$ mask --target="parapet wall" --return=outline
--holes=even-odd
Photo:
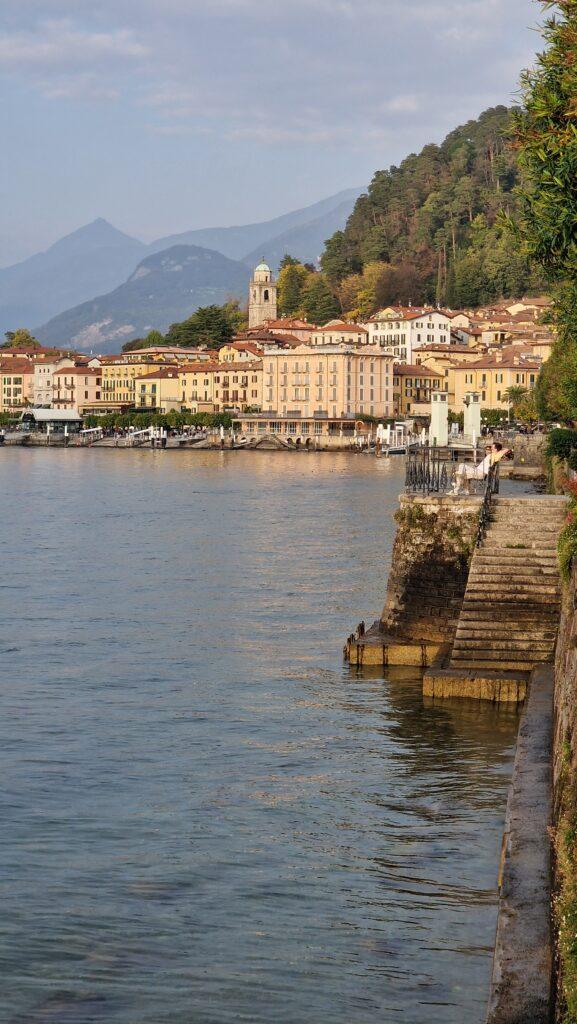
[[[453,642],[467,583],[470,562],[475,545],[481,502],[480,497],[422,496],[402,495],[396,517],[398,528],[394,545],[385,605],[380,619],[382,631],[409,640],[428,640],[444,644]]]
[[[556,987],[558,1007],[556,1020],[573,1020],[577,1005],[577,976],[575,968],[575,935],[577,923],[577,635],[577,567],[574,563],[570,580],[564,587],[560,628],[556,653],[555,677],[553,761],[553,826],[552,833],[554,852],[554,934],[557,951],[557,974]]]
[[[561,619],[556,651],[555,682],[554,780],[556,812],[558,813],[565,794],[563,790],[571,779],[577,785],[577,565],[574,565],[570,582],[564,586]]]

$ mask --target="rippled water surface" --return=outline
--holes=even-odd
[[[17,1024],[226,1024],[234,1022],[297,1024],[480,1023],[484,1016],[494,932],[498,855],[516,726],[516,714],[466,702],[425,702],[413,673],[358,679],[342,667],[342,641],[361,617],[376,616],[383,603],[402,465],[355,455],[82,451],[0,451],[0,520],[2,524],[0,756],[2,776],[0,852],[0,1020]]]

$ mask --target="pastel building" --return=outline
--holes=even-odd
[[[472,362],[458,364],[449,371],[450,384],[449,389],[454,395],[453,410],[460,413],[465,407],[465,394],[472,392],[479,392],[480,401],[483,408],[509,410],[510,404],[506,393],[510,387],[523,387],[529,391],[534,388],[542,363],[533,357],[525,358],[497,353]]]
[[[413,414],[428,414],[430,410],[431,395],[435,391],[445,391],[445,385],[444,375],[437,371],[424,365],[396,364],[394,368],[393,384],[394,396],[394,410],[395,416],[405,416]]]
[[[182,398],[182,385],[179,370],[176,366],[172,367],[159,366],[156,370],[138,378],[135,383],[135,408],[139,411],[149,411],[153,410],[160,413],[167,413],[173,411],[180,411],[183,405]]]
[[[19,411],[34,404],[34,365],[30,360],[15,357],[5,359],[0,357],[0,412],[7,412]]]
[[[393,415],[392,371],[393,359],[387,353],[366,347],[338,346],[302,346],[290,350],[266,349],[263,358],[262,409],[264,413],[273,412],[280,417],[307,418],[322,416],[333,418],[350,417],[360,414],[368,414],[379,418]]]
[[[224,362],[213,362],[180,368],[181,398],[182,407],[194,413],[203,412],[243,411],[248,408],[260,409],[262,401],[262,361],[240,361],[236,363]]]
[[[74,409],[80,413],[97,408],[101,400],[102,388],[101,367],[93,367],[86,365],[72,365],[58,368],[54,371],[53,382],[53,394],[52,407],[58,409]]]

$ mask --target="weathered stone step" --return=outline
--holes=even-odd
[[[523,672],[530,673],[533,668],[537,665],[547,665],[541,658],[538,662],[497,662],[481,662],[481,660],[474,660],[470,658],[451,663],[451,669],[467,669],[477,673],[486,672]]]
[[[517,523],[493,522],[488,523],[487,530],[487,534],[489,538],[502,536],[507,536],[512,543],[523,543],[526,536],[538,537],[543,536],[545,544],[549,544],[551,540],[558,536],[563,526],[563,521],[553,524],[549,523],[537,524],[533,523],[529,524],[521,522]]]
[[[464,608],[460,617],[459,622],[477,623],[487,625],[509,624],[530,627],[531,625],[542,624],[544,628],[557,626],[559,617],[559,609],[557,605],[549,605],[546,610],[540,606],[536,608],[511,608],[511,606],[491,608],[484,602],[478,605],[470,605]]]
[[[524,563],[537,565],[541,563],[546,565],[557,566],[558,558],[556,550],[549,550],[545,553],[540,554],[532,549],[524,548],[508,548],[493,551],[488,545],[478,549],[474,556],[473,564],[509,564]]]
[[[546,495],[540,496],[521,496],[517,497],[495,496],[493,500],[493,506],[497,508],[503,508],[510,507],[515,509],[523,506],[528,507],[532,510],[537,507],[564,507],[568,500],[563,496]]]
[[[560,531],[558,528],[529,529],[525,528],[520,524],[517,526],[508,528],[491,524],[486,534],[486,538],[490,543],[494,542],[503,542],[513,544],[518,544],[537,541],[541,541],[546,548],[557,542]]]
[[[463,638],[457,635],[454,646],[453,653],[464,650],[492,650],[496,653],[503,651],[526,652],[530,654],[535,651],[546,651],[551,652],[553,645],[552,641],[546,641],[503,639],[499,640],[491,638],[489,644],[487,637],[477,639]]]
[[[504,507],[499,504],[492,505],[490,511],[491,517],[498,518],[507,518],[511,520],[518,521],[524,518],[532,521],[540,521],[546,519],[557,519],[563,516],[566,510],[566,503],[552,507],[548,506],[528,509],[526,508],[520,508]]]
[[[540,585],[531,587],[523,586],[516,587],[512,585],[488,584],[484,586],[479,584],[472,584],[468,589],[465,597],[464,606],[469,607],[474,602],[484,600],[493,602],[523,604],[551,604],[558,605],[560,601],[560,593],[559,588]]]
[[[546,510],[539,514],[535,514],[529,510],[516,513],[497,509],[492,509],[489,514],[489,521],[493,523],[516,524],[524,524],[530,526],[536,526],[549,525],[554,526],[562,522],[566,514],[566,509],[550,510]]]
[[[490,511],[490,515],[496,517],[507,517],[513,520],[519,520],[524,517],[526,520],[535,521],[550,518],[554,519],[563,515],[566,510],[566,501],[564,500],[562,504],[553,506],[541,505],[538,507],[519,507],[503,506],[499,503],[491,504]]]
[[[479,565],[474,563],[468,581],[499,581],[506,579],[529,583],[534,580],[554,582],[560,578],[556,566],[528,565],[518,564],[506,567]]]
[[[556,558],[557,550],[557,542],[547,547],[542,540],[538,542],[528,541],[523,541],[523,547],[516,546],[514,547],[502,540],[496,541],[492,538],[487,537],[479,551],[481,553],[491,552],[497,554],[502,552],[504,556],[516,552],[526,552],[543,557],[554,555]]]
[[[533,523],[529,524],[521,522],[512,523],[500,522],[489,522],[488,534],[489,538],[496,537],[508,537],[515,540],[519,539],[521,544],[526,537],[542,537],[547,543],[553,538],[558,536],[561,526],[557,523]]]
[[[513,590],[526,595],[530,593],[538,594],[545,593],[560,594],[560,585],[557,577],[550,575],[533,574],[523,575],[510,573],[505,575],[489,574],[481,574],[473,576],[469,582],[467,589],[466,596],[471,596],[474,592],[489,591],[491,595],[496,597],[501,592],[508,593]]]
[[[486,667],[509,667],[514,663],[521,665],[550,661],[551,655],[551,650],[546,651],[520,652],[493,651],[490,647],[471,651],[454,651],[451,658],[452,665],[459,663],[462,667],[464,662],[471,661],[473,665],[482,665]]]
[[[520,562],[512,563],[503,565],[499,563],[474,563],[473,574],[477,573],[482,576],[515,577],[525,575],[529,578],[542,577],[548,581],[559,579],[559,573],[556,564],[538,563],[526,563]]]
[[[499,630],[497,623],[489,623],[482,625],[467,622],[459,625],[456,636],[460,638],[467,638],[474,639],[486,637],[490,637],[496,640],[536,640],[551,641],[556,639],[557,632],[554,628],[546,629],[540,629],[537,625],[523,624],[515,628],[513,622]]]

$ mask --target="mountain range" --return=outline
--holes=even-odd
[[[362,189],[349,189],[312,205],[261,223],[229,227],[199,229],[161,238],[148,245],[124,233],[101,218],[63,238],[46,250],[10,267],[0,269],[0,334],[18,327],[30,327],[41,341],[103,351],[118,348],[118,342],[138,338],[145,329],[165,329],[169,324],[190,314],[200,305],[245,295],[251,268],[263,257],[276,269],[286,251],[303,261],[316,262],[322,251],[325,239],[345,224]],[[177,286],[174,274],[181,279]]]
[[[188,245],[174,245],[142,260],[125,283],[107,294],[94,298],[56,316],[34,333],[43,344],[58,346],[69,342],[76,350],[104,353],[118,350],[126,341],[145,336],[152,328],[165,332],[171,323],[184,320],[199,306],[221,304],[231,298],[239,298],[247,293],[250,271],[246,264],[231,260],[214,250]]]

